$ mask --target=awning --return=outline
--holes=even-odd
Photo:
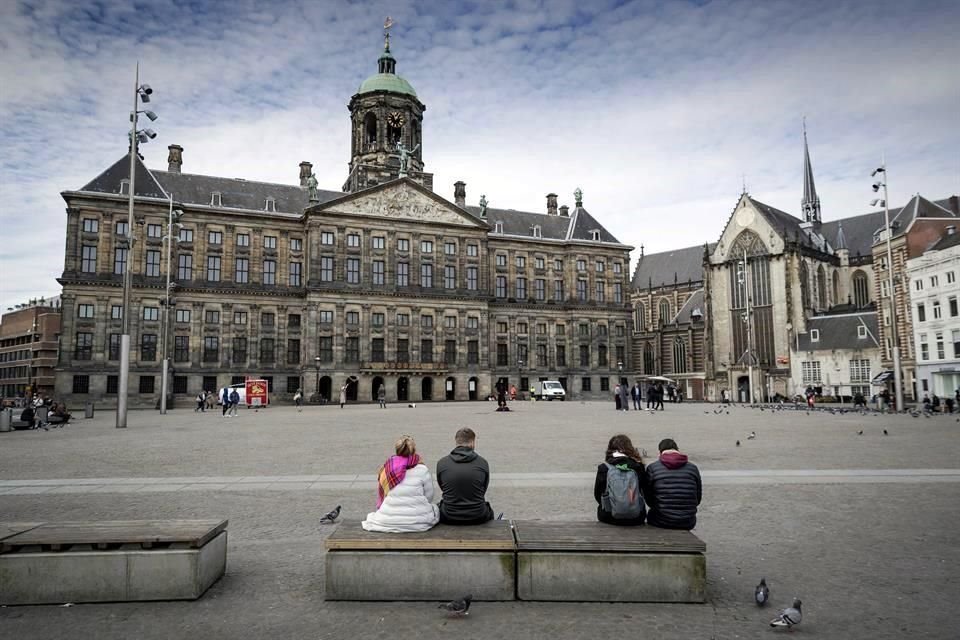
[[[873,378],[871,385],[878,385],[882,386],[888,381],[894,378],[894,372],[891,370],[884,370]]]

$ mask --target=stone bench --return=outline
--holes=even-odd
[[[165,520],[44,523],[0,523],[0,605],[197,599],[225,573],[227,546],[227,520]]]
[[[517,545],[517,598],[523,600],[598,602],[704,602],[706,587],[706,544],[690,532],[666,530],[648,526],[622,527],[593,522],[513,521]]]
[[[344,521],[326,540],[325,572],[327,600],[406,601],[446,601],[470,593],[474,600],[507,601],[515,599],[515,546],[510,524],[506,521],[494,521],[478,526],[457,527],[440,524],[429,531],[420,533],[387,534],[364,531],[359,522]]]

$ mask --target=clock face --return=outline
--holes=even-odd
[[[398,128],[402,126],[404,121],[403,116],[401,112],[394,111],[389,114],[387,120],[390,126]]]

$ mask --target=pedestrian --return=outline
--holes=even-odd
[[[378,400],[380,408],[386,408],[386,397],[385,384],[380,384],[378,391]]]
[[[344,383],[340,389],[339,396],[339,400],[340,408],[343,409],[345,405],[346,401],[346,391],[348,383]]]
[[[635,410],[641,410],[641,389],[639,384],[640,383],[636,382],[631,391]]]
[[[197,407],[195,408],[195,412],[200,411],[205,411],[206,397],[204,391],[200,391],[196,399],[197,403]]]
[[[222,405],[222,417],[227,417],[227,413],[230,408],[230,387],[224,387],[220,398]]]
[[[293,398],[298,412],[302,412],[302,402],[303,398],[302,389],[298,388]]]
[[[620,392],[621,404],[622,408],[625,412],[629,410],[629,401],[627,387],[627,383],[620,384]]]
[[[673,383],[669,383],[667,386],[667,393],[669,400],[671,403],[675,402],[675,387]]]
[[[616,410],[620,411],[622,407],[622,403],[620,391],[620,385],[616,385],[614,390],[614,394]]]
[[[215,407],[216,399],[216,395],[211,388],[211,390],[205,390],[206,408],[213,410]]]
[[[663,400],[665,391],[662,382],[657,382],[655,393],[655,401],[656,403],[654,407],[655,410],[665,410]]]
[[[240,402],[240,397],[237,389],[233,389],[230,394],[230,409],[232,417],[237,417],[237,412],[238,406]]]
[[[653,382],[649,382],[647,386],[646,407],[647,409],[656,408],[656,387]]]

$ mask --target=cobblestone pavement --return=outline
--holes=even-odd
[[[774,612],[752,606],[752,589],[761,575],[766,576],[777,606],[801,596],[806,617],[794,636],[838,639],[955,638],[948,615],[960,597],[960,505],[956,483],[959,424],[949,417],[923,418],[777,414],[739,408],[717,416],[703,414],[704,404],[673,407],[658,415],[605,413],[606,404],[544,403],[490,416],[484,404],[392,408],[384,412],[373,407],[272,409],[230,420],[178,410],[163,419],[153,413],[133,413],[127,431],[114,431],[109,415],[54,431],[0,434],[0,520],[47,520],[222,517],[230,518],[228,573],[199,601],[0,608],[0,638],[35,638],[388,638],[404,628],[421,638],[577,638],[627,634],[651,638],[762,638],[776,633],[765,625]],[[708,604],[700,605],[537,603],[478,603],[468,620],[448,620],[430,603],[328,603],[323,600],[323,539],[333,528],[317,526],[318,515],[341,503],[346,518],[359,519],[372,508],[375,488],[362,489],[400,431],[414,432],[428,461],[448,451],[454,429],[468,423],[480,432],[479,447],[501,479],[491,485],[490,500],[510,518],[590,520],[594,509],[589,478],[608,436],[622,429],[650,452],[663,435],[674,436],[704,470],[706,489],[697,533],[708,545]],[[177,479],[278,477],[278,481],[241,483],[227,491],[216,483],[190,490],[12,494],[13,481],[56,479]],[[291,477],[326,475],[348,475],[352,486],[303,487]],[[799,470],[784,481],[782,469]],[[757,440],[745,440],[750,429],[758,432]],[[521,481],[542,475],[533,487]]]

